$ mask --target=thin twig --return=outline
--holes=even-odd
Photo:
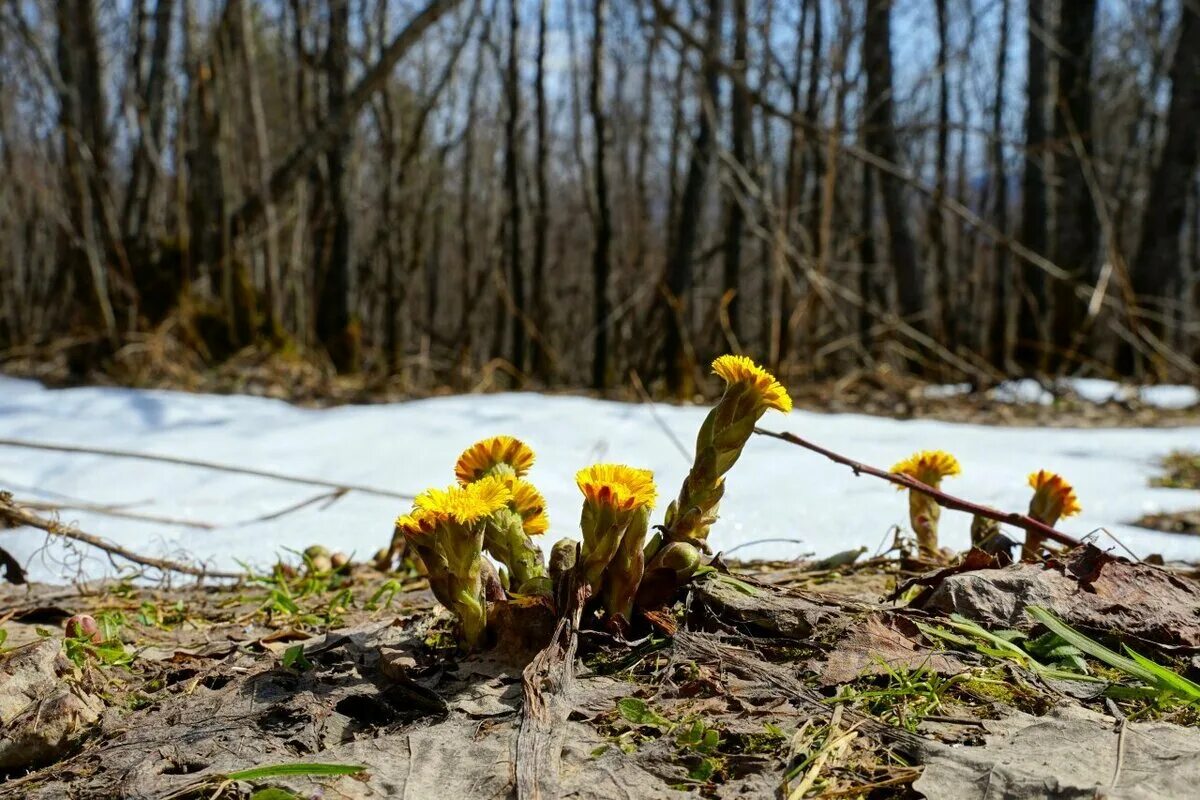
[[[263,522],[275,520],[314,504],[327,501],[321,510],[328,507],[328,505],[344,496],[350,490],[343,488],[311,497],[310,497],[273,512],[236,523],[234,527],[242,527]]]
[[[142,460],[186,466],[277,480],[283,482],[322,487],[342,491],[351,491],[377,496],[405,500],[413,500],[415,495],[367,486],[334,482],[257,469],[181,457],[106,448],[98,448],[8,439],[0,439],[0,446],[68,453],[74,453]]]
[[[1115,788],[1119,783],[1125,758],[1127,722],[1126,718],[1121,718],[1118,724],[1117,749],[1115,763],[1113,772],[1110,782],[1110,788]]]
[[[133,563],[165,572],[173,572],[200,577],[231,579],[244,577],[239,573],[207,569],[179,562],[142,555],[121,546],[54,520],[34,514],[19,505],[6,493],[0,493],[0,519],[13,526],[26,526],[40,529],[48,533],[83,543]]]
[[[635,389],[638,393],[642,401],[647,407],[656,423],[686,461],[690,463],[693,455],[659,414],[654,403],[636,370],[631,369],[629,373],[630,379]]]
[[[58,511],[69,510],[80,511],[118,518],[206,530],[212,530],[219,527],[213,523],[155,515],[123,510],[118,507],[80,502],[72,503],[56,503],[44,501],[23,501],[22,506],[28,509],[40,511]]]
[[[1007,513],[952,496],[908,476],[889,472],[856,461],[803,439],[790,433],[770,431],[755,427],[754,433],[787,442],[811,450],[835,462],[849,467],[857,475],[866,474],[889,482],[895,485],[925,494],[945,508],[974,514],[1035,533],[1069,547],[1078,547],[1082,545],[1081,541],[1029,516],[1013,512]]]

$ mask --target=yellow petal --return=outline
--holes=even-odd
[[[426,536],[432,533],[436,528],[439,521],[437,515],[420,508],[414,508],[410,513],[397,518],[395,526],[407,538]]]
[[[503,507],[508,503],[512,496],[503,479],[496,477],[487,477],[466,486],[451,486],[444,489],[429,489],[417,496],[415,503],[417,508],[435,517],[443,519],[451,519],[463,524],[469,524],[477,521]]]
[[[1058,474],[1045,470],[1040,470],[1027,476],[1029,484],[1036,492],[1030,507],[1038,510],[1038,517],[1053,518],[1070,517],[1078,514],[1083,510],[1071,484]]]
[[[490,472],[499,465],[507,465],[517,477],[523,477],[533,465],[535,457],[534,452],[523,441],[510,436],[502,435],[487,438],[477,442],[463,452],[456,463],[455,473],[460,484],[466,485]]]
[[[778,410],[785,413],[790,412],[793,406],[792,400],[786,390],[772,374],[756,364],[749,357],[734,355],[722,355],[712,363],[712,370],[729,384],[738,383],[748,384],[764,406]]]
[[[576,482],[588,502],[610,506],[620,511],[627,511],[640,507],[653,508],[657,493],[652,471],[616,464],[596,464],[577,472]]]
[[[892,473],[906,475],[930,486],[936,488],[944,478],[961,474],[961,469],[959,463],[955,457],[946,451],[920,451],[894,465],[891,470]]]
[[[507,477],[506,484],[512,495],[510,506],[522,519],[524,532],[528,535],[536,535],[544,533],[548,530],[549,525],[545,499],[539,491],[529,482],[516,477]]]

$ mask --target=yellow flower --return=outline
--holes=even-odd
[[[510,436],[500,435],[478,441],[462,453],[455,466],[455,474],[460,484],[466,485],[492,472],[500,465],[506,465],[516,477],[523,477],[533,465],[535,457],[534,452],[523,441]]]
[[[743,382],[748,384],[757,396],[762,405],[786,413],[792,409],[793,403],[785,388],[776,379],[772,374],[756,364],[747,356],[723,355],[712,362],[712,370],[729,384]]]
[[[955,457],[947,452],[939,451],[921,451],[894,465],[891,470],[892,473],[908,476],[936,489],[944,478],[961,474],[961,469],[959,463]],[[906,487],[896,487],[902,490]]]
[[[653,508],[656,498],[656,489],[651,471],[618,464],[596,464],[579,471],[576,476],[576,482],[588,502],[599,505],[607,505],[618,511],[630,511],[639,507]]]
[[[1030,506],[1030,512],[1035,518],[1052,525],[1060,518],[1074,516],[1081,512],[1082,508],[1072,486],[1061,475],[1045,470],[1040,470],[1028,476],[1029,485],[1036,491]]]
[[[522,525],[526,535],[536,535],[545,533],[549,526],[545,500],[541,493],[529,482],[521,479],[509,476],[506,480],[506,486],[511,493],[511,501],[510,506],[522,519]]]
[[[437,514],[415,507],[411,513],[396,518],[395,527],[407,538],[427,536],[434,532],[440,520]]]
[[[452,519],[461,524],[472,524],[506,506],[513,495],[502,478],[495,477],[487,477],[463,487],[453,486],[443,489],[430,489],[417,496],[415,506],[433,517],[441,519]]]

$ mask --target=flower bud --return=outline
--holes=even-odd
[[[83,639],[98,644],[103,641],[103,635],[96,620],[92,616],[85,614],[77,614],[66,620],[64,624],[65,636],[76,639]]]

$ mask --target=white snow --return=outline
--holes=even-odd
[[[483,436],[506,432],[527,440],[539,454],[531,477],[548,497],[553,537],[576,535],[581,498],[572,480],[576,470],[596,460],[615,460],[655,470],[661,490],[660,510],[677,490],[689,464],[664,431],[663,425],[689,447],[707,408],[643,405],[521,393],[448,397],[392,404],[311,410],[268,399],[105,388],[49,390],[34,382],[0,378],[0,437],[174,455],[413,493],[452,482],[452,465],[462,449]],[[352,492],[326,508],[314,505],[270,522],[245,522],[322,493],[320,489],[252,477],[150,462],[0,446],[0,487],[24,499],[123,504],[126,510],[214,523],[216,530],[202,530],[65,511],[61,519],[145,553],[199,558],[216,567],[267,566],[288,548],[298,550],[317,542],[367,558],[390,538],[392,521],[408,504]],[[918,448],[946,448],[960,459],[965,474],[945,484],[950,492],[1006,510],[1024,510],[1030,496],[1025,475],[1039,467],[1059,471],[1075,484],[1085,511],[1060,527],[1079,537],[1104,526],[1139,554],[1200,560],[1200,539],[1146,531],[1123,524],[1143,513],[1200,507],[1200,492],[1147,487],[1157,459],[1174,448],[1200,449],[1200,428],[1083,430],[994,427],[798,411],[786,417],[771,411],[761,423],[767,428],[789,430],[858,460],[885,468]],[[894,489],[787,443],[755,437],[730,475],[721,518],[710,540],[719,550],[762,539],[789,539],[738,549],[737,557],[794,557],[806,553],[825,555],[862,545],[875,551],[893,524],[905,522],[906,502]],[[69,579],[80,565],[90,577],[114,572],[106,558],[66,551],[39,531],[0,529],[0,545],[27,565],[34,580]],[[942,519],[943,542],[955,548],[967,544],[969,517],[947,511]],[[1098,544],[1111,547],[1112,540],[1100,533]]]
[[[1035,380],[1026,378],[1004,382],[988,391],[989,397],[1001,403],[1050,405],[1054,403],[1056,392],[1071,391],[1084,401],[1099,404],[1137,400],[1151,407],[1166,409],[1184,409],[1200,403],[1200,391],[1197,387],[1181,385],[1129,386],[1109,380],[1092,378],[1068,378],[1047,386]],[[970,384],[930,385],[923,390],[924,396],[931,399],[944,399],[967,394],[970,390]]]

